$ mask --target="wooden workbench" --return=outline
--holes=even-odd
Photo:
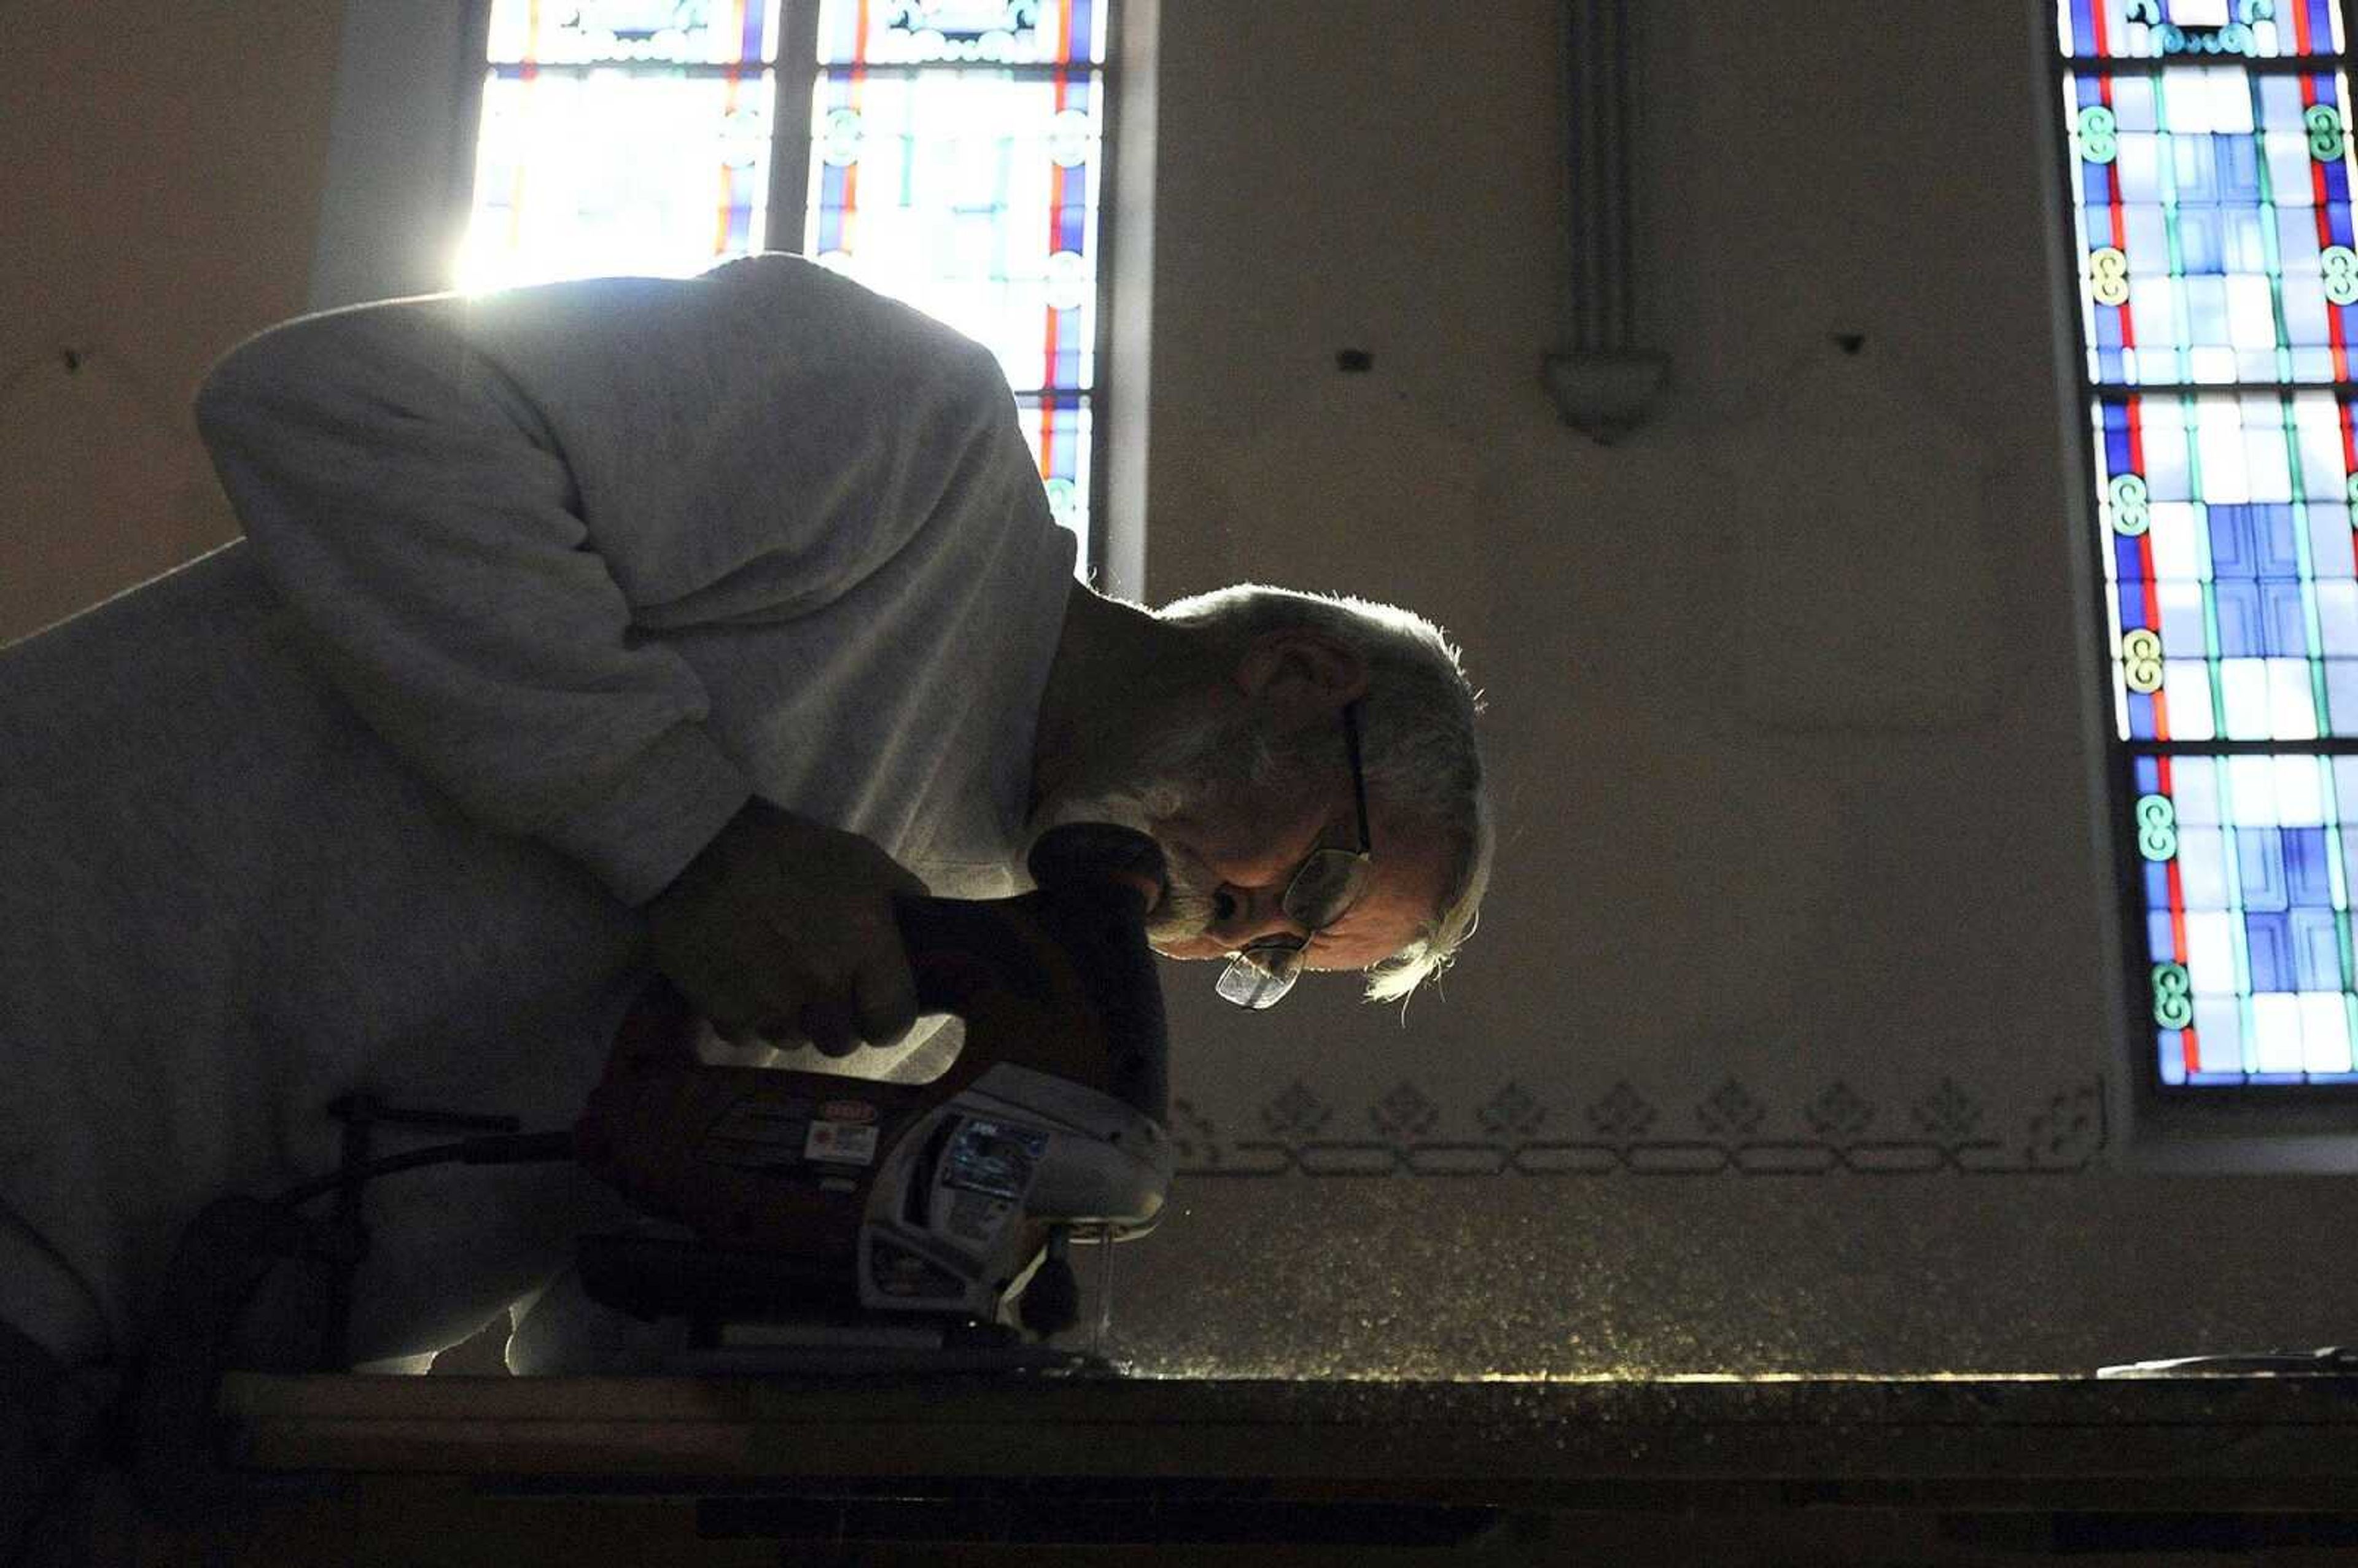
[[[756,1379],[514,1379],[236,1377],[224,1390],[233,1461],[246,1477],[284,1494],[215,1524],[231,1561],[454,1563],[1097,1562],[1117,1541],[1130,1561],[1380,1561],[1821,1563],[2008,1562],[2061,1553],[2076,1564],[2245,1561],[2264,1548],[2299,1562],[2358,1561],[2358,1380],[2330,1379],[2024,1379],[1281,1383],[1169,1379],[789,1381]]]

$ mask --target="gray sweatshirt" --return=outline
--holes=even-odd
[[[330,1098],[362,1087],[398,1104],[518,1116],[532,1130],[567,1126],[599,1072],[616,1021],[648,976],[638,913],[752,793],[872,838],[943,893],[987,897],[1017,891],[1034,719],[1072,582],[1073,537],[1055,525],[1001,373],[986,349],[800,259],[769,254],[687,280],[610,279],[363,307],[288,323],[229,354],[199,395],[199,422],[249,538],[0,654],[0,1314],[72,1359],[135,1349],[178,1227],[215,1195],[271,1191],[336,1162]],[[459,1338],[563,1262],[575,1231],[614,1215],[598,1184],[563,1167],[452,1168],[386,1179],[369,1195],[376,1245],[360,1280],[355,1355],[409,1354]]]

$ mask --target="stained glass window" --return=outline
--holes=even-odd
[[[2342,20],[2336,0],[2058,0],[2082,341],[2114,714],[2134,846],[2137,1010],[2164,1085],[2260,1086],[2358,1081],[2358,949],[2353,947],[2345,826],[2358,829],[2358,570],[2353,569],[2353,505],[2358,502],[2358,439],[2349,353],[2358,282],[2351,222],[2350,95]]]
[[[686,276],[756,250],[794,248],[935,315],[994,350],[1014,393],[1055,516],[1087,542],[1091,535],[1099,324],[1099,219],[1106,141],[1106,0],[492,0],[473,208],[457,281],[469,289],[611,273]],[[808,80],[780,82],[782,46],[785,61],[809,60]]]
[[[570,5],[500,0],[492,8],[472,211],[457,271],[459,287],[475,289],[599,275],[687,276],[763,248],[767,240],[779,0],[581,0]]]
[[[1097,384],[1098,228],[1105,144],[1104,7],[1100,0],[821,0],[818,11],[818,71],[813,97],[805,249],[817,259],[931,312],[993,349],[1013,389],[1052,500],[1082,533],[1092,504],[1090,448]]]

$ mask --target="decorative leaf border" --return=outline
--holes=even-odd
[[[1511,1079],[1480,1103],[1454,1112],[1409,1078],[1375,1096],[1356,1119],[1299,1079],[1263,1103],[1255,1128],[1222,1127],[1186,1098],[1173,1103],[1171,1127],[1180,1173],[1187,1177],[1578,1176],[1642,1175],[2053,1174],[2086,1172],[2109,1145],[2106,1098],[2102,1076],[2063,1086],[2006,1136],[1977,1099],[1947,1076],[1893,1116],[1838,1079],[1795,1109],[1795,1135],[1775,1137],[1771,1106],[1732,1076],[1693,1102],[1686,1129],[1674,1127],[1660,1106],[1623,1079],[1571,1112]],[[1461,1125],[1479,1134],[1468,1139],[1442,1135]]]

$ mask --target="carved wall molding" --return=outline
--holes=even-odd
[[[1732,1076],[1679,1112],[1622,1080],[1572,1109],[1511,1079],[1476,1103],[1446,1106],[1409,1078],[1361,1103],[1321,1094],[1299,1078],[1264,1103],[1252,1122],[1222,1122],[1184,1098],[1174,1101],[1171,1130],[1182,1174],[1190,1177],[1465,1177],[2071,1174],[2092,1169],[2109,1144],[2104,1084],[2100,1076],[2065,1084],[2040,1097],[2006,1126],[1950,1076],[1900,1105],[1875,1103],[1839,1078],[1782,1114]]]

